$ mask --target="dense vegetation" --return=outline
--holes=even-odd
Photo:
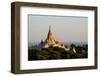
[[[39,50],[32,48],[28,50],[28,60],[47,60],[60,59],[70,59],[83,58],[87,58],[88,56],[88,46],[86,45],[80,46],[76,46],[73,44],[72,43],[70,51],[66,51],[62,48],[51,48],[53,47],[48,48],[44,48],[40,50]],[[75,54],[72,50],[73,46],[76,50],[76,52]]]

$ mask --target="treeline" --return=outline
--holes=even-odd
[[[44,48],[40,50],[34,49],[32,49],[32,48],[28,50],[28,60],[49,60],[62,59],[70,59],[83,58],[87,58],[88,56],[88,46],[86,45],[80,46],[76,46],[73,44],[72,43],[71,48],[69,51],[65,51],[63,48],[56,48],[58,47],[54,48]],[[76,53],[73,52],[72,48],[75,48],[76,49]]]

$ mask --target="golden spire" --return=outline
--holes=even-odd
[[[46,43],[47,42],[50,44],[54,44],[55,42],[55,40],[52,34],[51,30],[51,26],[49,24],[49,29],[48,34],[46,39]]]
[[[51,28],[50,24],[49,27],[48,37],[50,37],[52,35]]]

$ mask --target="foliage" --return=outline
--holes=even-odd
[[[53,48],[53,47],[48,48],[44,48],[40,50],[34,49],[30,48],[32,49],[28,49],[28,60],[48,60],[61,59],[71,59],[84,58],[88,58],[88,45],[78,46],[74,46],[76,45],[72,44],[70,49],[71,50],[67,51],[62,48],[56,48],[58,47]],[[76,53],[73,52],[72,48],[75,48],[76,49]]]

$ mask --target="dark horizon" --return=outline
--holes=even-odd
[[[67,46],[65,45],[70,46],[72,44],[76,45],[77,46],[88,45],[88,43],[86,42],[63,42],[64,45]],[[41,43],[28,43],[28,47],[39,45]],[[62,42],[61,41],[61,43],[62,43]]]

